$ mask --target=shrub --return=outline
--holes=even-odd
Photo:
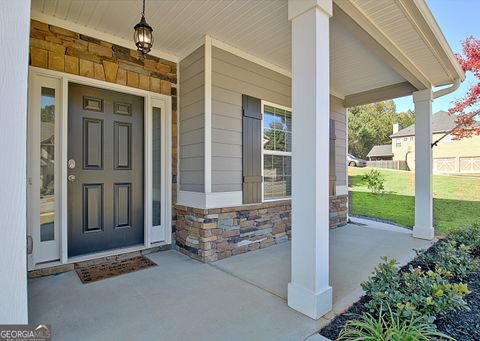
[[[463,297],[470,293],[466,284],[461,283],[455,284],[451,284],[442,274],[430,270],[425,272],[418,268],[409,267],[409,271],[399,273],[396,260],[389,260],[384,258],[382,263],[374,269],[374,274],[366,282],[362,283],[362,287],[370,299],[365,305],[374,316],[378,316],[382,306],[387,305],[395,310],[401,318],[406,319],[418,316],[423,316],[431,322],[433,322],[436,316],[441,314],[450,309],[462,307],[466,305]]]
[[[363,175],[362,180],[366,182],[367,183],[367,187],[372,193],[376,194],[383,193],[384,189],[384,180],[381,174],[378,170],[373,169]]]
[[[444,339],[453,340],[452,338],[442,333],[436,331],[435,326],[427,321],[422,316],[412,317],[407,320],[403,320],[389,308],[386,315],[381,309],[377,318],[368,313],[361,316],[356,320],[351,320],[346,323],[339,336],[339,340],[368,340],[375,341],[412,341],[417,340],[426,341],[432,339]]]
[[[463,244],[469,247],[472,254],[476,255],[480,255],[480,224],[474,224],[473,226],[463,227],[451,231],[448,235],[449,240],[454,241],[459,244]]]
[[[478,264],[470,254],[471,251],[468,245],[460,244],[454,240],[449,240],[447,241],[438,243],[434,252],[425,252],[419,253],[418,260],[422,261],[430,269],[435,271],[445,277],[452,278],[456,280],[464,280],[470,273],[478,271]]]

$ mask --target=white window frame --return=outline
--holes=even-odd
[[[35,115],[39,107],[39,102],[38,94],[34,96],[36,89],[40,86],[52,87],[56,83],[55,130],[57,142],[55,146],[55,171],[55,238],[54,243],[49,243],[49,250],[44,250],[38,253],[39,227],[39,209],[37,201],[39,197],[39,177],[36,172],[36,162],[39,158],[39,148],[33,147],[29,141],[26,149],[28,154],[27,176],[27,227],[28,233],[34,239],[33,252],[28,255],[28,271],[62,264],[66,264],[145,249],[152,247],[171,244],[172,227],[171,222],[172,172],[171,165],[172,159],[171,136],[172,113],[171,96],[161,94],[71,74],[30,66],[29,71],[29,115]],[[68,138],[68,86],[70,82],[144,97],[144,242],[139,245],[72,257],[68,257],[68,243],[67,160]],[[153,107],[161,108],[162,140],[162,185],[164,189],[162,196],[163,201],[161,226],[152,226],[152,162],[151,158],[152,148],[152,115]],[[29,121],[29,139],[36,138],[31,132],[38,127],[32,126]],[[51,261],[47,261],[43,255],[47,255]]]
[[[292,152],[273,151],[269,151],[268,150],[266,154],[263,143],[264,133],[264,107],[269,106],[284,110],[291,112],[293,117],[293,113],[291,108],[271,102],[263,100],[261,102],[262,118],[261,123],[262,127],[261,132],[260,141],[262,141],[261,156],[261,167],[262,183],[261,190],[262,198],[262,202],[273,202],[278,201],[291,200],[292,196],[291,195],[286,197],[281,198],[269,199],[265,199],[264,192],[265,185],[264,168],[264,156],[265,154],[269,155],[290,156],[293,163]],[[293,134],[293,128],[292,129],[292,136]],[[293,121],[291,126],[293,127]]]

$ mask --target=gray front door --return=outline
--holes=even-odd
[[[142,97],[71,83],[68,90],[68,256],[72,256],[144,243],[143,167],[144,163],[143,140],[143,123],[144,101]]]

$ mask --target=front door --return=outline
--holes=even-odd
[[[68,257],[94,252],[102,251],[144,243],[144,140],[143,133],[144,101],[142,97],[71,83],[68,89]]]

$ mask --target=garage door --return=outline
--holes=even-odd
[[[476,173],[480,173],[480,157],[468,157],[470,158],[463,157],[465,158],[460,158],[460,170],[463,174],[463,172],[467,173],[471,172]]]
[[[433,159],[433,171],[437,173],[451,173],[455,172],[455,158],[436,158],[438,159]]]

